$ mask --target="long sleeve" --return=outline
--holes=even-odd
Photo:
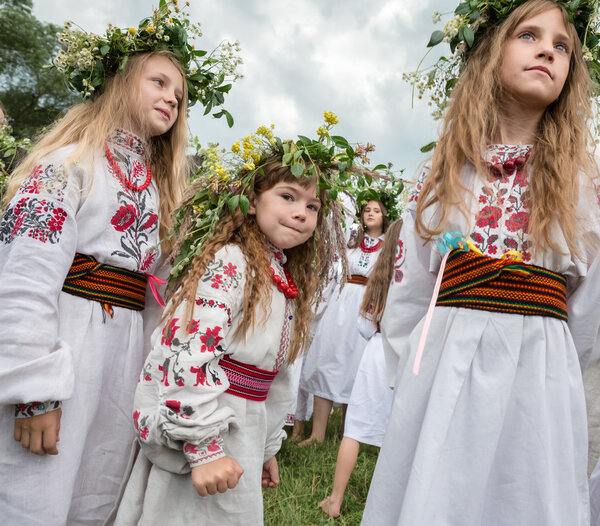
[[[76,216],[81,196],[80,170],[73,168],[66,174],[62,164],[67,152],[63,149],[54,156],[38,163],[5,210],[0,229],[0,326],[0,404],[21,404],[35,401],[64,400],[71,396],[74,383],[72,352],[67,343],[59,338],[58,304],[60,291],[73,260],[77,245],[78,231]]]
[[[184,472],[189,469],[182,459],[191,467],[209,462],[224,456],[221,434],[236,422],[233,408],[221,402],[221,396],[229,387],[228,379],[219,364],[220,358],[228,352],[233,334],[232,321],[241,309],[245,278],[244,274],[245,264],[240,248],[229,245],[218,251],[199,282],[194,300],[193,316],[185,328],[182,321],[187,303],[179,305],[172,319],[154,331],[152,350],[144,366],[136,394],[134,420],[143,451],[152,462],[169,471]],[[184,457],[176,453],[183,450]]]

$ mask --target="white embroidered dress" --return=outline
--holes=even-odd
[[[227,245],[218,251],[198,285],[192,319],[185,330],[180,321],[187,306],[185,302],[178,307],[170,324],[156,329],[152,337],[152,350],[143,368],[136,394],[134,418],[141,447],[119,507],[115,524],[174,525],[259,525],[263,523],[261,476],[263,463],[275,455],[285,435],[282,426],[296,394],[286,363],[293,327],[294,300],[286,299],[273,284],[269,315],[264,325],[257,323],[255,330],[247,334],[245,341],[235,332],[240,323],[245,282],[247,278],[245,258],[237,245]],[[226,392],[230,384],[219,362],[224,353],[239,362],[277,373],[264,402],[248,400]],[[234,458],[245,470],[237,486],[222,494],[200,497],[191,483],[190,468],[208,463],[226,455]],[[270,263],[277,275],[284,277],[285,254],[275,249]]]
[[[3,525],[42,524],[50,526],[101,524],[111,510],[124,472],[134,435],[129,416],[137,378],[144,359],[143,313],[115,306],[113,320],[104,311],[100,303],[65,293],[61,289],[76,252],[94,256],[98,261],[141,273],[152,272],[158,253],[158,195],[154,182],[141,192],[132,192],[112,173],[103,152],[98,152],[90,169],[76,165],[65,171],[63,161],[75,150],[74,146],[60,149],[37,165],[10,203],[0,225],[0,400],[0,504]],[[12,438],[16,404],[20,404],[20,416],[39,414],[58,406],[62,402],[59,455],[39,457],[24,449]],[[137,137],[118,131],[108,143],[115,160],[132,183],[139,185],[145,181],[144,143]]]
[[[317,324],[311,345],[304,359],[300,382],[300,388],[307,392],[343,405],[348,403],[360,361],[367,342],[360,334],[358,327],[358,314],[366,287],[360,284],[346,283],[341,293],[337,287],[328,299],[323,314]],[[359,247],[348,251],[348,267],[351,275],[369,276],[381,251],[381,238],[375,238],[365,235],[364,244],[368,250],[379,244],[379,248],[372,252],[364,251]]]
[[[521,315],[451,307],[435,307],[418,377],[412,371],[425,314],[430,300],[441,258],[433,243],[424,244],[415,232],[415,201],[422,183],[422,177],[405,213],[401,237],[403,253],[396,264],[397,279],[391,285],[382,322],[384,346],[398,364],[392,413],[371,486],[362,523],[367,526],[589,526],[586,411],[579,359],[587,362],[598,353],[597,338],[600,321],[600,279],[597,259],[583,263],[570,255],[559,228],[553,238],[566,254],[548,251],[532,257],[528,244],[527,173],[519,171],[484,183],[471,166],[465,166],[462,176],[466,186],[473,191],[471,229],[460,214],[452,215],[446,230],[468,233],[484,254],[498,258],[510,248],[523,252],[523,260],[566,275],[568,282],[568,324],[557,318]],[[595,190],[581,178],[579,213],[588,218],[586,229],[599,241],[598,204]],[[493,163],[523,154],[527,146],[493,146],[488,153]]]

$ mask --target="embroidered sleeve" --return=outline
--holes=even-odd
[[[62,157],[58,155],[36,165],[7,207],[0,224],[0,328],[0,382],[3,387],[0,394],[0,403],[31,404],[18,413],[22,416],[43,412],[54,403],[33,401],[62,400],[71,397],[74,380],[71,352],[67,344],[58,337],[58,298],[66,275],[73,260],[77,242],[77,228],[75,216],[81,196],[79,189],[81,183],[76,168],[67,176],[62,165]]]
[[[229,387],[228,379],[218,362],[228,349],[233,318],[241,308],[244,285],[244,260],[239,248],[229,246],[218,252],[199,282],[194,302],[193,317],[185,327],[182,321],[187,304],[183,303],[178,307],[172,320],[155,331],[152,350],[144,366],[136,395],[134,419],[140,442],[147,456],[154,462],[163,447],[182,451],[190,466],[202,465],[224,456],[221,436],[235,420],[233,409],[225,404],[220,397]]]

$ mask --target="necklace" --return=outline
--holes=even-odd
[[[492,175],[497,177],[501,177],[505,175],[511,175],[515,170],[520,170],[524,167],[528,160],[531,152],[531,150],[524,155],[508,159],[502,163],[493,164],[489,162],[485,162],[486,166]]]
[[[383,242],[379,239],[376,244],[370,247],[367,247],[365,242],[365,238],[363,238],[363,239],[360,246],[361,251],[365,253],[372,253],[378,251],[382,243]]]
[[[273,283],[277,286],[278,290],[282,292],[286,298],[293,299],[297,297],[298,291],[294,281],[293,280],[291,275],[288,271],[285,265],[282,266],[287,283],[283,281],[282,277],[275,273],[274,267],[270,267],[270,271],[272,278]]]
[[[140,192],[146,189],[149,185],[151,181],[152,177],[151,168],[149,164],[146,164],[147,174],[146,180],[141,186],[137,186],[130,182],[124,175],[119,166],[114,159],[112,154],[106,142],[105,143],[105,150],[107,159],[109,163],[118,177],[121,182],[131,190]]]

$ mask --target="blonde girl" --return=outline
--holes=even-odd
[[[401,273],[395,272],[395,266],[402,258],[402,247],[397,243],[402,225],[402,219],[393,222],[386,231],[386,240],[369,279],[361,306],[358,321],[360,333],[367,341],[354,383],[345,418],[344,433],[338,452],[332,493],[319,503],[319,507],[328,515],[335,517],[339,516],[346,488],[358,457],[360,442],[381,447],[392,403],[392,392],[388,385],[388,373],[381,338],[380,323],[385,307],[389,285],[392,281],[401,279]]]
[[[382,323],[384,347],[398,363],[392,411],[363,516],[363,525],[378,525],[589,525],[590,515],[587,475],[587,443],[586,412],[580,365],[596,357],[598,326],[598,202],[592,179],[598,172],[588,149],[591,85],[577,32],[562,1],[530,0],[501,12],[502,1],[490,2],[487,25],[474,13],[476,37],[450,101],[432,163],[421,175],[404,217],[402,280],[391,284]],[[571,15],[584,35],[589,25],[577,16],[594,16],[584,1]]]
[[[0,312],[0,367],[2,412],[0,416],[0,499],[5,524],[101,524],[112,508],[126,466],[133,434],[129,417],[137,377],[146,351],[143,314],[147,276],[155,272],[161,238],[169,227],[172,210],[183,189],[187,172],[185,155],[187,90],[182,66],[172,52],[162,51],[131,55],[123,72],[107,79],[104,91],[93,100],[75,106],[41,139],[10,179],[0,231],[0,296],[3,306]]]
[[[278,156],[267,159],[254,173],[247,216],[238,209],[224,211],[214,233],[179,278],[163,320],[152,336],[152,350],[142,370],[136,395],[133,416],[141,448],[121,500],[115,524],[187,524],[263,524],[261,488],[274,487],[280,482],[275,456],[284,437],[283,423],[296,395],[289,366],[303,352],[315,305],[330,263],[324,252],[331,241],[329,222],[323,220],[323,200],[316,187],[317,173],[298,179]],[[194,231],[196,222],[183,219],[180,240]],[[189,199],[183,203],[184,218],[195,214],[193,202]],[[200,181],[187,195],[201,195],[204,182]]]
[[[314,395],[313,423],[310,437],[299,443],[300,448],[315,442],[324,442],[328,418],[334,403],[343,405],[344,415],[348,402],[361,357],[367,342],[359,333],[357,324],[358,312],[369,276],[381,251],[383,245],[384,233],[389,223],[385,206],[380,201],[368,200],[361,206],[358,216],[361,222],[357,235],[348,242],[349,280],[342,290],[334,290],[316,327],[314,336],[303,364],[300,380],[300,388],[306,392]]]

